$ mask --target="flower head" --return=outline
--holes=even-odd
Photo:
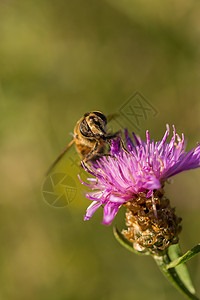
[[[87,198],[93,201],[88,208],[84,219],[89,220],[97,209],[102,205],[104,209],[103,224],[110,225],[119,209],[121,205],[129,202],[133,202],[141,195],[147,199],[153,197],[155,190],[161,189],[167,179],[183,171],[196,168],[200,166],[200,144],[187,153],[185,150],[184,136],[180,137],[175,131],[175,127],[173,125],[173,135],[169,144],[166,140],[169,135],[169,126],[167,125],[167,129],[162,140],[157,142],[150,140],[149,131],[146,132],[146,141],[143,141],[133,133],[134,141],[129,137],[127,130],[125,130],[126,146],[129,153],[126,153],[120,146],[119,140],[113,140],[110,152],[110,156],[104,156],[91,165],[91,171],[87,171],[96,177],[94,178],[88,178],[89,184],[81,182],[90,187],[92,191],[86,194]]]

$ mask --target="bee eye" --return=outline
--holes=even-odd
[[[89,120],[92,121],[95,119],[92,117],[90,117]]]
[[[102,120],[103,120],[104,123],[107,124],[107,118],[101,113],[102,112],[97,111],[93,112],[94,114]]]
[[[80,131],[83,136],[88,137],[92,137],[93,135],[93,134],[88,125],[86,121],[84,120],[83,120],[80,125]]]

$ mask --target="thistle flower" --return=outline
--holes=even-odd
[[[194,169],[200,166],[200,145],[198,145],[189,152],[185,152],[185,145],[184,136],[180,137],[176,132],[173,125],[173,135],[169,143],[166,142],[169,132],[168,124],[166,131],[162,140],[157,142],[151,141],[148,130],[146,133],[146,141],[143,141],[133,133],[134,143],[125,129],[126,144],[129,154],[120,148],[119,140],[113,140],[111,145],[110,156],[104,156],[91,165],[91,170],[86,170],[96,178],[88,178],[89,183],[81,182],[90,187],[92,191],[86,194],[87,198],[93,201],[87,210],[84,220],[89,220],[97,209],[102,205],[104,208],[103,224],[110,225],[121,206],[127,206],[126,221],[129,230],[122,232],[133,244],[135,248],[140,251],[147,247],[152,252],[165,250],[170,244],[177,243],[178,239],[178,234],[181,229],[179,223],[182,220],[175,215],[175,211],[170,205],[169,201],[164,195],[164,185],[167,179],[179,173],[187,170]]]

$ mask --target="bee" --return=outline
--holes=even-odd
[[[89,162],[94,161],[100,157],[104,155],[110,155],[105,153],[106,149],[106,145],[110,145],[110,140],[118,137],[120,141],[121,145],[125,152],[129,152],[125,148],[122,140],[120,136],[121,132],[119,131],[115,133],[109,133],[107,130],[107,119],[105,115],[99,111],[93,111],[85,114],[76,124],[74,128],[74,138],[66,147],[50,167],[46,174],[48,174],[57,163],[71,146],[74,143],[83,165],[85,165],[89,170]],[[111,115],[110,119],[113,117]]]

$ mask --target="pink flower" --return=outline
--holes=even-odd
[[[128,201],[133,201],[138,197],[138,193],[145,193],[147,199],[153,195],[153,191],[161,188],[164,182],[169,178],[183,171],[196,168],[200,166],[200,145],[198,145],[189,152],[185,152],[184,136],[180,137],[175,131],[175,127],[173,125],[173,135],[169,143],[166,142],[169,132],[169,126],[167,125],[167,129],[162,140],[157,142],[150,141],[149,132],[146,132],[146,141],[143,141],[133,133],[134,143],[125,129],[126,145],[129,154],[120,148],[119,140],[113,140],[110,152],[110,156],[103,156],[91,166],[92,172],[88,170],[95,178],[88,178],[89,183],[80,182],[90,187],[92,191],[86,194],[87,198],[93,201],[87,210],[84,220],[89,220],[97,209],[102,205],[104,209],[103,224],[110,225],[119,209],[122,204]]]

